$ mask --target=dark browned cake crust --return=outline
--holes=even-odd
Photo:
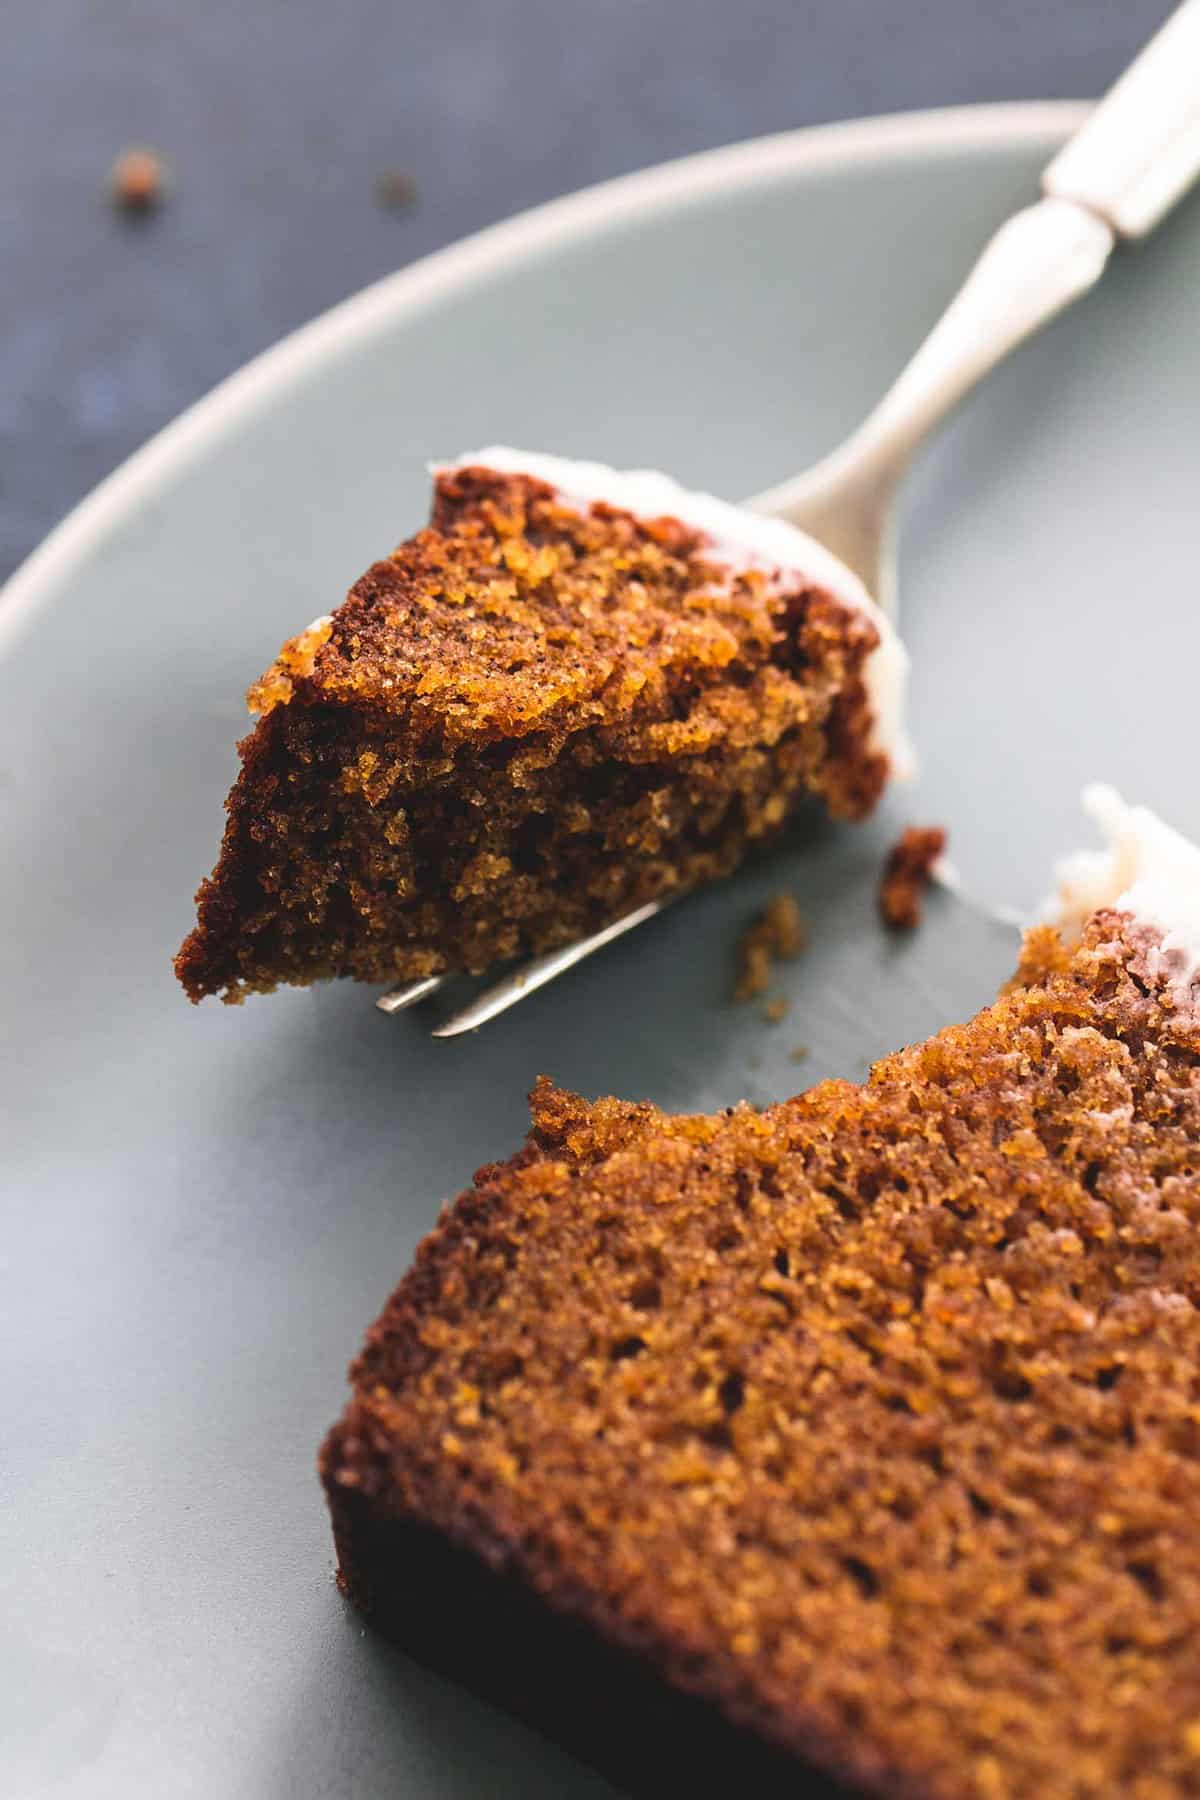
[[[346,1591],[385,1630],[446,1660],[457,1636],[467,1669],[512,1647],[531,1711],[530,1618],[616,1659],[618,1690],[699,1697],[758,1746],[876,1794],[981,1800],[1171,1799],[1200,1792],[1200,1259],[1200,1030],[1149,977],[1145,930],[1107,911],[1069,952],[1048,927],[1029,934],[1018,981],[975,1020],[881,1062],[864,1088],[832,1082],[770,1110],[668,1118],[647,1105],[584,1101],[539,1084],[529,1145],[510,1162],[485,1169],[425,1242],[353,1369],[354,1396],[320,1457]],[[457,1570],[473,1570],[482,1618],[452,1610]],[[441,1614],[427,1592],[430,1567],[446,1576]],[[548,1730],[566,1730],[550,1677]]]
[[[925,890],[931,881],[934,866],[945,851],[947,835],[943,828],[909,826],[888,853],[880,883],[878,898],[881,915],[888,926],[898,930],[913,930],[921,923]]]
[[[335,616],[293,640],[250,695],[261,720],[244,742],[219,864],[198,895],[198,924],[176,958],[177,973],[193,1000],[342,975],[380,982],[456,969],[479,971],[495,959],[568,941],[640,901],[727,873],[753,844],[780,828],[804,793],[818,794],[836,816],[859,818],[875,804],[888,770],[875,748],[862,666],[879,641],[874,623],[821,591],[758,569],[734,573],[707,560],[704,535],[668,518],[650,522],[599,504],[584,512],[563,505],[551,487],[530,478],[465,468],[438,479],[432,525],[363,576]]]

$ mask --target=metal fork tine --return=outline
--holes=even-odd
[[[444,984],[445,976],[437,975],[397,985],[376,999],[375,1003],[378,1009],[389,1015],[397,1014],[415,1005],[439,990]]]
[[[529,994],[548,983],[598,950],[663,911],[681,896],[673,894],[643,904],[587,937],[562,947],[543,953],[490,987],[433,1031],[435,1038],[450,1038],[478,1028],[508,1010]]]

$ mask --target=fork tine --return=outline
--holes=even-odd
[[[376,1008],[389,1015],[394,1015],[406,1010],[439,990],[445,982],[445,976],[436,975],[405,983],[398,984],[376,999]]]
[[[478,1028],[513,1007],[527,995],[550,982],[601,948],[663,911],[682,895],[673,894],[644,903],[585,938],[541,954],[485,990],[465,1007],[434,1029],[432,1035],[437,1038],[450,1038]]]

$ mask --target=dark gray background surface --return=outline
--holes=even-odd
[[[544,198],[667,157],[769,131],[853,115],[974,100],[1089,96],[1102,90],[1170,9],[1159,0],[532,0],[3,0],[0,16],[0,579],[78,499],[153,431],[257,350],[366,282],[478,227]],[[106,200],[107,169],[119,148],[149,142],[169,158],[176,186],[168,207],[142,223],[116,216]],[[380,171],[396,168],[416,178],[419,200],[407,213],[383,211],[374,191]]]

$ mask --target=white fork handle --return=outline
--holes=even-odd
[[[795,511],[801,523],[819,526],[822,504],[852,485],[857,490],[890,492],[929,431],[1008,354],[1096,282],[1118,235],[1137,236],[1149,231],[1200,173],[1200,0],[1186,0],[1045,170],[1042,185],[1047,198],[1010,218],[989,242],[958,294],[882,401],[847,441],[813,469],[756,497],[752,504],[764,512],[786,516]]]
[[[1042,188],[1049,196],[1074,202],[1103,217],[1119,236],[1137,238],[1151,230],[1200,172],[1200,0],[1185,0],[1045,171]]]
[[[820,537],[820,515],[814,507],[828,495],[833,505],[849,485],[861,494],[879,493],[878,510],[925,437],[1010,352],[1096,283],[1115,242],[1110,228],[1095,215],[1065,201],[1043,200],[1008,219],[990,240],[961,289],[887,393],[858,429],[824,460],[801,475],[753,498],[754,510],[781,516],[804,513],[798,520]]]

